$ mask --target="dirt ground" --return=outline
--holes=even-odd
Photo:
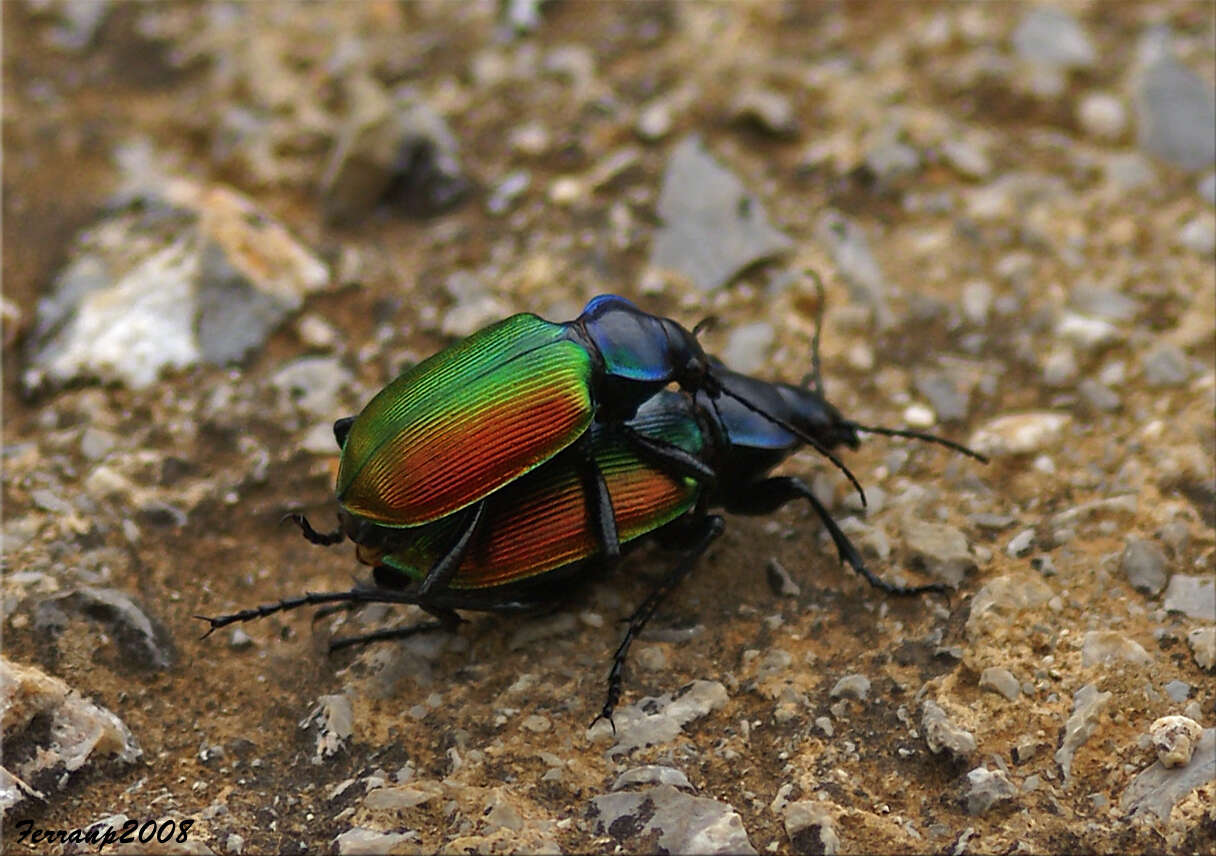
[[[1150,733],[1158,717],[1183,715],[1208,731],[1192,764],[1209,763],[1216,712],[1210,597],[1216,539],[1216,286],[1211,165],[1196,170],[1153,149],[1144,132],[1145,41],[1167,29],[1171,52],[1212,91],[1215,27],[1210,3],[1070,5],[1094,56],[1037,63],[1015,36],[1029,6],[871,3],[255,3],[71,4],[3,2],[4,658],[49,674],[122,719],[142,753],[125,763],[98,749],[78,770],[51,765],[4,815],[4,853],[76,852],[73,845],[18,840],[22,820],[41,830],[84,828],[104,818],[190,822],[188,853],[737,851],[740,829],[755,852],[1216,852],[1216,790],[1177,768],[1154,812],[1132,799],[1158,764]],[[808,371],[817,297],[800,272],[813,266],[828,284],[822,351],[828,398],[859,423],[916,426],[992,452],[987,466],[934,446],[872,435],[845,458],[870,498],[864,513],[844,478],[814,453],[798,453],[781,468],[814,483],[877,573],[892,580],[957,582],[950,598],[887,598],[841,566],[812,509],[793,505],[767,518],[736,518],[633,649],[620,711],[621,737],[671,729],[634,747],[592,722],[624,619],[673,560],[647,544],[551,616],[469,616],[458,632],[327,654],[327,638],[400,623],[414,612],[380,607],[314,622],[304,609],[202,636],[198,619],[307,592],[346,589],[361,572],[349,544],[321,551],[281,519],[297,509],[328,526],[337,460],[328,431],[407,365],[512,311],[568,320],[595,293],[616,292],[689,327],[711,313],[706,350],[736,355],[757,376],[796,382]],[[26,384],[38,362],[39,302],[81,250],[80,231],[116,216],[171,239],[177,226],[124,191],[128,152],[152,152],[138,177],[239,191],[325,265],[329,277],[240,359],[169,368],[146,386],[105,375]],[[652,263],[666,166],[688,134],[745,186],[788,242],[712,291]],[[463,194],[449,203],[414,187],[414,205],[326,184],[333,153],[368,89],[407,94],[441,118],[456,143]],[[33,764],[34,748],[63,742],[38,718],[16,724],[5,713],[5,758]],[[644,765],[641,809],[614,814],[604,796],[637,793],[616,779]]]

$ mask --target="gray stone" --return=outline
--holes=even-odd
[[[1201,258],[1209,259],[1216,250],[1216,218],[1209,214],[1205,214],[1191,219],[1180,227],[1177,234],[1177,241],[1179,245],[1186,248]]]
[[[1010,701],[1016,700],[1021,693],[1020,684],[1015,676],[1006,669],[998,667],[990,667],[984,669],[980,676],[979,685],[982,689],[990,689],[1002,695]]]
[[[865,701],[871,686],[871,682],[866,676],[859,674],[852,674],[839,679],[830,691],[830,696],[834,698],[841,697],[855,699],[859,701]]]
[[[152,385],[162,371],[188,368],[203,359],[218,363],[239,359],[260,343],[287,314],[299,308],[305,295],[324,287],[329,281],[328,268],[247,198],[222,185],[206,187],[181,179],[165,179],[159,195],[145,200],[145,206],[157,216],[120,213],[104,219],[78,234],[68,266],[56,277],[51,294],[39,301],[37,324],[30,338],[28,367],[22,379],[27,389],[79,378],[121,382],[134,389]]]
[[[387,785],[369,790],[363,800],[363,805],[370,810],[377,811],[399,812],[434,800],[442,795],[442,788],[434,786],[433,782],[418,781],[405,784]]]
[[[706,152],[699,138],[694,135],[686,138],[675,147],[667,164],[658,203],[658,212],[663,224],[655,236],[650,259],[652,265],[673,270],[685,276],[698,288],[708,291],[723,287],[747,267],[785,252],[793,246],[790,239],[771,226],[759,200],[747,191],[741,181]]]
[[[683,772],[672,767],[659,765],[644,765],[629,769],[620,775],[613,784],[612,790],[617,791],[627,787],[642,785],[657,785],[664,784],[690,791],[696,791]]]
[[[796,852],[821,854],[828,856],[838,853],[840,848],[840,840],[837,832],[834,813],[827,804],[807,800],[802,800],[789,803],[784,807],[784,822],[787,835]]]
[[[1027,763],[1039,754],[1043,746],[1038,740],[1030,736],[1024,736],[1015,743],[1011,750],[1011,757],[1015,764],[1022,765]]]
[[[1154,595],[1158,593],[1165,587],[1167,579],[1166,568],[1167,560],[1163,550],[1153,542],[1139,539],[1133,539],[1128,541],[1121,558],[1121,568],[1133,587],[1139,591]]]
[[[967,445],[976,451],[991,456],[1006,456],[1023,455],[1052,450],[1058,445],[1072,418],[1067,414],[1047,411],[1006,415],[995,418],[984,425],[972,435]]]
[[[346,226],[362,220],[384,201],[398,203],[409,213],[425,215],[441,212],[461,202],[471,187],[460,166],[457,143],[442,116],[406,89],[391,95],[368,81],[353,87],[351,116],[340,132],[321,181],[322,205],[328,222]],[[396,196],[389,200],[390,191]]]
[[[361,827],[355,827],[338,835],[333,842],[340,856],[381,856],[385,854],[397,853],[416,848],[420,840],[419,834],[413,830],[403,833],[378,831]]]
[[[1122,402],[1118,395],[1112,389],[1091,378],[1084,378],[1078,386],[1078,391],[1087,404],[1095,410],[1104,413],[1113,413],[1121,408]]]
[[[354,733],[354,719],[353,708],[349,697],[343,694],[322,695],[309,714],[300,724],[301,728],[316,727],[316,739],[313,763],[319,764],[323,760],[336,754]]]
[[[1216,665],[1216,627],[1208,626],[1194,628],[1188,632],[1187,637],[1188,644],[1192,650],[1193,657],[1201,669],[1212,670]]]
[[[730,113],[736,121],[749,122],[769,134],[780,137],[796,137],[798,132],[796,118],[789,98],[780,92],[768,89],[746,88],[737,94],[731,104]]]
[[[492,190],[486,201],[486,208],[489,213],[495,215],[501,215],[507,212],[514,204],[516,200],[526,192],[531,183],[531,174],[526,170],[516,170],[506,174]]]
[[[998,803],[1012,800],[1019,791],[1003,770],[990,771],[983,766],[970,771],[967,775],[968,784],[965,800],[968,813],[972,815],[980,815],[985,813]]]
[[[1150,727],[1150,737],[1160,763],[1168,768],[1184,766],[1190,763],[1197,743],[1202,733],[1202,728],[1196,721],[1185,716],[1172,715],[1159,718]]]
[[[1153,387],[1167,387],[1183,385],[1191,375],[1191,367],[1184,353],[1177,347],[1171,344],[1165,344],[1158,347],[1143,359],[1142,368],[1146,383]]]
[[[55,596],[48,600],[66,610],[74,611],[104,623],[113,636],[126,663],[147,669],[162,670],[170,668],[176,658],[169,633],[161,626],[150,619],[142,608],[127,595],[116,590],[82,587],[76,590]]]
[[[81,437],[81,453],[88,459],[92,461],[98,461],[106,457],[117,445],[118,438],[114,433],[90,425],[84,431]]]
[[[966,627],[967,636],[973,640],[984,634],[999,633],[1013,621],[1021,611],[1035,608],[1049,601],[1054,594],[1053,590],[1039,579],[1025,579],[1003,575],[988,582],[973,597]]]
[[[1047,355],[1043,363],[1043,382],[1047,387],[1060,388],[1071,386],[1077,379],[1079,372],[1079,366],[1074,351],[1068,348],[1056,348]]]
[[[656,697],[646,697],[633,704],[618,709],[614,714],[616,743],[609,751],[610,756],[625,754],[641,747],[660,745],[671,741],[680,733],[684,725],[725,705],[728,699],[727,691],[721,683],[714,681],[697,680],[674,693]],[[611,733],[611,727],[602,720],[592,730],[599,728],[601,733]]]
[[[1167,696],[1173,701],[1177,703],[1185,702],[1189,696],[1192,688],[1189,684],[1183,681],[1174,679],[1168,682],[1163,688]]]
[[[609,835],[618,846],[627,850],[698,854],[755,854],[739,815],[730,805],[716,800],[685,794],[670,785],[662,784],[642,791],[605,794],[592,798],[590,812],[596,835]]]
[[[1167,611],[1180,612],[1192,618],[1216,621],[1216,580],[1210,577],[1186,575],[1174,573],[1170,579],[1169,584],[1165,592],[1163,604]]]
[[[184,368],[196,363],[200,355],[194,332],[194,284],[199,262],[186,241],[179,241],[141,259],[124,276],[99,282],[91,279],[87,286],[80,284],[82,267],[90,267],[87,261],[76,261],[57,282],[51,300],[40,304],[29,369],[23,378],[27,388],[36,388],[46,382],[61,383],[79,377],[121,382],[136,389],[153,385],[162,370]],[[75,296],[80,298],[63,316],[58,311]]]
[[[1092,353],[1121,339],[1121,333],[1115,325],[1106,319],[1075,312],[1067,311],[1061,313],[1056,325],[1056,334],[1062,339],[1079,349]]]
[[[929,523],[910,518],[903,520],[901,526],[909,556],[911,566],[922,568],[932,576],[956,587],[961,584],[966,574],[976,568],[976,562],[970,552],[966,536],[957,528],[943,524]]]
[[[797,582],[791,577],[787,569],[774,558],[770,558],[766,565],[766,577],[770,586],[775,594],[786,597],[796,597],[801,593],[801,589]]]
[[[41,795],[26,781],[38,781],[40,787],[61,788],[70,780],[70,776],[89,762],[112,756],[122,763],[132,763],[142,757],[142,751],[126,724],[112,712],[89,701],[63,681],[47,674],[36,667],[19,665],[0,656],[0,708],[4,713],[5,763],[8,767],[0,777],[0,804],[10,806],[28,797]]]
[[[1165,54],[1146,69],[1140,81],[1137,104],[1139,121],[1138,136],[1141,149],[1169,163],[1186,170],[1210,169],[1216,159],[1216,98],[1211,85],[1173,57]]]
[[[1079,317],[1093,316],[1093,320],[1104,320],[1108,322],[1125,322],[1134,320],[1140,312],[1140,305],[1138,301],[1114,289],[1103,288],[1088,284],[1079,284],[1072,289],[1069,295],[1069,304],[1080,313]],[[1110,334],[1104,328],[1102,332],[1104,340]]]
[[[981,179],[990,175],[992,171],[992,160],[984,150],[974,143],[962,138],[948,138],[941,143],[940,151],[946,163],[959,174],[969,179]]]
[[[938,704],[931,700],[926,700],[923,706],[922,729],[927,745],[932,753],[941,754],[944,750],[957,759],[964,759],[971,756],[977,748],[977,743],[973,734],[955,724]]]
[[[1102,710],[1112,698],[1112,693],[1098,691],[1095,684],[1084,685],[1075,695],[1073,710],[1065,725],[1062,743],[1054,757],[1061,768],[1066,782],[1071,778],[1071,764],[1077,750],[1086,742],[1096,729]]]
[[[1195,746],[1189,763],[1185,766],[1169,768],[1157,761],[1137,775],[1121,796],[1120,809],[1135,815],[1150,811],[1163,821],[1168,820],[1172,808],[1192,791],[1216,779],[1216,728],[1206,728]]]
[[[197,300],[198,312],[196,333],[203,359],[216,365],[239,360],[261,343],[298,305],[297,301],[279,299],[277,295],[260,290],[237,268],[221,246],[213,242],[206,242],[199,255]]]
[[[1095,92],[1087,95],[1082,99],[1078,107],[1077,116],[1082,129],[1090,136],[1102,140],[1116,140],[1121,137],[1127,128],[1128,120],[1127,111],[1122,100],[1114,94]]]
[[[640,137],[648,141],[656,141],[664,137],[670,132],[673,125],[673,105],[669,99],[659,99],[644,106],[639,114],[635,125],[635,129]]]
[[[1068,12],[1047,6],[1035,5],[1026,11],[1014,32],[1012,40],[1015,49],[1020,58],[1033,63],[1060,68],[1087,68],[1094,64],[1096,56],[1093,46],[1084,30]]]
[[[1085,632],[1082,647],[1082,665],[1087,667],[1104,663],[1128,662],[1134,664],[1146,665],[1152,663],[1152,658],[1144,648],[1134,640],[1125,637],[1120,631],[1107,630]]]

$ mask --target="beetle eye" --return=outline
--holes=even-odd
[[[351,416],[336,420],[333,426],[333,430],[335,438],[340,449],[344,447],[346,438],[356,417]]]

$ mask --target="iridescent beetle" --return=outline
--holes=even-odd
[[[711,399],[731,397],[778,428],[782,421],[719,382],[717,364],[710,361],[692,333],[670,319],[645,313],[624,298],[608,295],[593,298],[575,320],[557,324],[530,314],[515,315],[483,330],[411,368],[378,393],[359,415],[334,426],[342,449],[336,491],[341,512],[339,529],[325,534],[304,526],[305,535],[318,544],[334,544],[345,536],[358,542],[367,526],[413,528],[458,514],[463,535],[453,540],[453,550],[422,583],[423,594],[440,589],[459,560],[458,550],[483,522],[482,500],[569,448],[596,509],[592,516],[601,550],[609,559],[619,555],[620,539],[603,479],[595,464],[589,428],[593,420],[622,437],[645,461],[660,462],[672,474],[689,475],[708,486],[715,477],[703,461],[674,445],[632,429],[627,424],[642,403],[670,384]],[[800,438],[840,464],[814,435],[802,434]]]
[[[584,448],[570,448],[479,502],[475,527],[459,513],[419,527],[400,529],[346,517],[342,528],[359,546],[359,559],[374,567],[374,584],[339,592],[310,594],[208,620],[212,629],[307,605],[368,602],[417,603],[441,620],[334,642],[333,647],[405,636],[458,623],[457,609],[503,612],[534,611],[567,591],[566,581],[582,581],[589,565],[612,565],[618,556],[605,551],[598,535],[605,524],[596,517],[607,512],[622,544],[629,545],[652,533],[683,547],[684,556],[632,615],[627,632],[615,655],[601,717],[610,719],[620,694],[623,667],[632,640],[723,529],[723,518],[707,511],[714,506],[739,514],[767,514],[800,497],[810,503],[828,530],[842,560],[882,591],[902,595],[945,590],[939,583],[912,587],[892,585],[871,573],[860,554],[803,481],[767,473],[812,437],[816,448],[858,447],[860,431],[929,440],[984,460],[966,448],[933,435],[859,424],[846,419],[822,396],[816,335],[811,386],[764,382],[732,371],[711,358],[705,358],[721,393],[660,391],[645,402],[625,425],[648,442],[640,445],[601,421],[592,422]],[[315,543],[334,543],[341,538],[316,534],[303,517],[294,518]],[[335,423],[335,435],[343,449],[349,442],[350,418]],[[699,466],[673,472],[671,449]],[[599,475],[599,482],[586,476],[588,462]],[[665,449],[661,455],[650,456],[653,446]]]

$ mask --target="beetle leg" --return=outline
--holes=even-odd
[[[733,513],[753,515],[769,514],[794,499],[803,498],[807,500],[820,518],[837,548],[841,560],[875,587],[891,595],[913,595],[925,593],[949,593],[946,584],[934,583],[916,586],[895,585],[875,575],[867,568],[859,551],[804,482],[794,477],[771,477],[732,490],[732,495],[726,498],[725,507]]]
[[[624,663],[633,640],[641,631],[664,600],[693,569],[697,561],[725,528],[724,519],[716,515],[710,515],[702,518],[698,540],[685,554],[681,560],[661,581],[630,617],[625,635],[614,655],[613,662],[609,675],[607,697],[601,712],[592,722],[592,726],[601,719],[607,719],[616,733],[612,715],[621,694]]]
[[[698,457],[675,445],[650,438],[627,425],[622,425],[621,429],[624,438],[633,451],[646,462],[656,466],[669,474],[694,479],[702,489],[703,493],[711,494],[717,483],[717,472]]]
[[[585,433],[576,445],[576,465],[582,484],[589,520],[595,531],[601,548],[601,560],[609,565],[615,564],[620,558],[621,552],[615,512],[605,479],[595,461],[590,441],[590,433]]]
[[[297,513],[290,513],[284,516],[283,521],[290,519],[300,528],[305,539],[314,544],[324,546],[330,546],[341,542],[344,538],[344,533],[341,523],[334,531],[327,533],[321,533],[316,531],[304,515]]]
[[[486,500],[481,500],[467,514],[460,531],[448,552],[431,567],[417,589],[417,595],[424,606],[427,599],[436,593],[447,589],[448,585],[464,558],[475,534],[480,529],[480,525],[485,518]]]
[[[263,605],[216,617],[199,615],[195,618],[209,622],[210,626],[203,638],[220,628],[231,624],[259,619],[278,612],[288,611],[306,606],[353,602],[358,603],[382,602],[389,603],[418,604],[418,595],[412,592],[367,586],[356,586],[346,592],[310,592],[294,598],[283,599],[276,603]]]

